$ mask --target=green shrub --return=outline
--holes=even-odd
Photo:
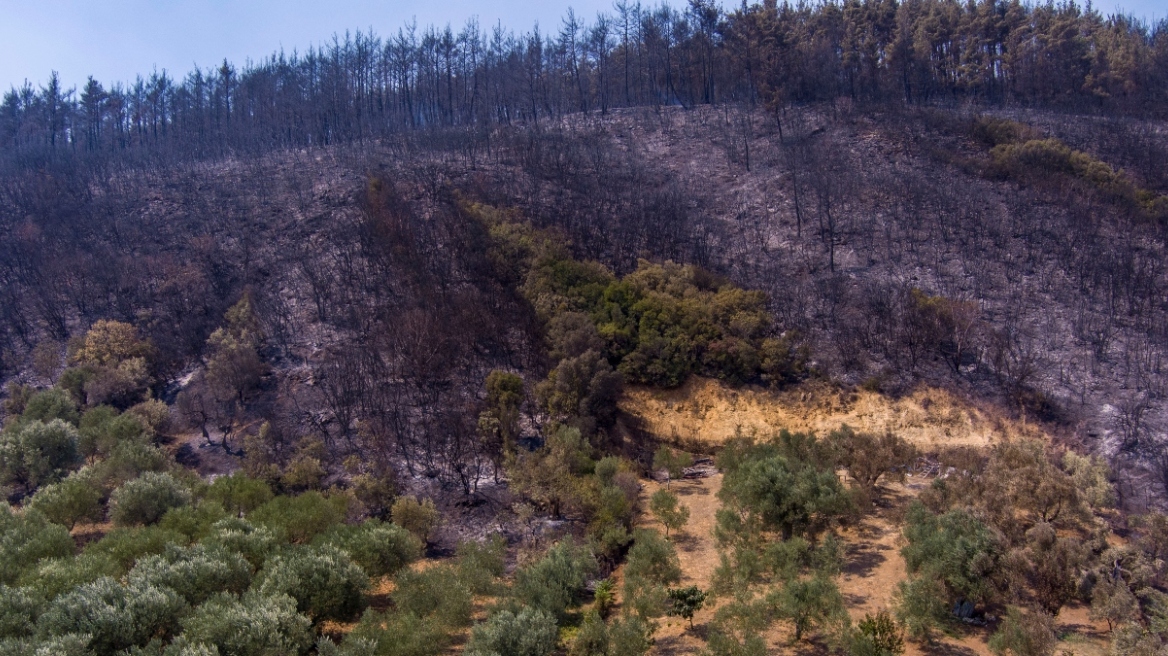
[[[85,470],[70,475],[60,482],[49,485],[38,490],[29,503],[28,507],[40,511],[51,521],[72,529],[79,521],[98,522],[104,518],[105,508],[102,502],[102,492],[88,476],[82,475]]]
[[[880,611],[875,615],[868,614],[859,622],[857,630],[853,633],[848,652],[854,656],[898,656],[904,652],[905,648],[904,641],[900,629],[889,613],[885,611]]]
[[[0,584],[0,639],[21,638],[34,635],[37,619],[45,607],[45,600],[37,589],[29,587],[11,587]]]
[[[227,518],[227,514],[218,502],[209,500],[204,500],[194,505],[187,505],[170,508],[158,523],[160,528],[177,532],[187,537],[189,541],[194,542],[201,540],[210,534],[215,523]]]
[[[76,635],[66,635],[68,636],[17,638],[0,640],[0,652],[8,656],[92,656],[93,652],[88,649],[89,640],[88,636]]]
[[[136,645],[143,646],[153,637],[171,632],[177,625],[179,616],[187,606],[179,595],[169,588],[139,585],[124,586],[111,578],[104,577],[60,596],[49,605],[38,621],[38,630],[45,635],[61,635],[74,634],[90,636],[89,648],[100,655],[110,654]]]
[[[110,517],[117,526],[136,526],[156,524],[169,510],[187,505],[191,500],[190,489],[169,473],[147,472],[116,489],[110,498]]]
[[[650,497],[650,509],[655,518],[665,527],[667,537],[670,530],[680,530],[688,521],[690,514],[689,508],[679,504],[678,497],[667,489],[661,488]]]
[[[247,516],[250,521],[268,528],[281,539],[297,544],[304,544],[343,521],[347,514],[348,500],[342,496],[327,497],[315,490],[296,496],[278,496],[256,509]]]
[[[136,442],[123,442],[118,444],[106,458],[91,466],[91,476],[107,493],[148,472],[169,472],[173,467],[173,463],[168,454],[160,448],[148,444]]]
[[[0,432],[0,484],[20,484],[27,492],[33,492],[40,486],[52,483],[62,478],[71,470],[80,464],[81,460],[77,447],[78,433],[73,425],[59,419],[53,419],[47,423],[37,420]]]
[[[233,518],[228,518],[216,522],[202,543],[209,547],[214,547],[241,554],[251,565],[253,569],[260,569],[268,558],[275,550],[279,542],[275,534],[268,528],[261,526],[256,526],[245,520]]]
[[[396,609],[423,618],[433,618],[443,626],[453,628],[465,626],[470,623],[473,599],[470,587],[462,581],[456,566],[440,565],[418,571],[408,570],[400,572],[396,578],[396,587],[392,596]]]
[[[76,404],[67,391],[56,387],[33,394],[26,403],[19,419],[23,423],[39,422],[48,423],[58,419],[77,427],[79,420],[79,416]]]
[[[242,516],[263,505],[272,499],[274,495],[267,483],[248,477],[244,472],[240,471],[228,476],[221,476],[215,479],[206,491],[206,498],[216,501],[225,509],[234,515]]]
[[[506,543],[501,536],[497,535],[483,542],[469,541],[461,543],[457,550],[457,566],[460,580],[475,594],[494,594],[496,590],[496,580],[504,574],[505,568]]]
[[[989,646],[992,652],[999,655],[1009,654],[1013,656],[1053,656],[1057,642],[1054,617],[1040,611],[1034,611],[1023,614],[1017,607],[1010,607],[998,630],[990,639]]]
[[[328,545],[342,550],[369,575],[373,577],[392,575],[421,556],[422,545],[418,539],[400,526],[384,523],[378,520],[369,520],[359,525],[341,525],[316,538],[314,544]]]
[[[176,591],[188,604],[197,605],[219,592],[241,594],[246,591],[251,581],[251,566],[240,554],[198,545],[190,547],[169,546],[164,553],[140,559],[129,573],[127,580],[131,586],[148,587],[166,587]]]
[[[96,542],[87,547],[84,555],[107,555],[126,572],[141,557],[163,553],[169,545],[175,544],[182,545],[187,543],[186,537],[179,533],[154,526],[143,527],[115,528]]]
[[[20,585],[34,589],[47,600],[51,600],[62,594],[82,585],[93,582],[103,577],[121,577],[125,572],[125,568],[107,554],[95,553],[88,550],[76,557],[72,556],[42,560],[37,566],[25,571],[18,581]]]
[[[311,622],[297,612],[296,600],[284,595],[276,596],[245,595],[242,599],[226,594],[219,594],[196,608],[181,620],[183,633],[174,643],[179,646],[194,645],[212,646],[223,656],[288,656],[307,653],[313,642]]]
[[[447,626],[435,617],[422,618],[409,612],[380,613],[370,610],[365,613],[357,627],[347,636],[336,656],[436,656],[445,651],[451,641]],[[321,656],[328,656],[323,651]]]
[[[777,530],[785,540],[797,535],[812,537],[854,510],[854,498],[843,486],[830,466],[830,460],[817,455],[822,446],[812,437],[783,431],[776,440],[760,445],[746,439],[732,442],[719,454],[718,463],[725,473],[720,498],[746,519],[745,531]]]
[[[424,544],[428,544],[441,518],[432,500],[428,499],[419,500],[413,497],[401,496],[392,504],[391,515],[394,523],[410,532]]]
[[[929,641],[936,630],[946,626],[952,619],[949,609],[948,593],[943,582],[928,576],[920,576],[898,583],[896,614],[910,637],[919,641]]]
[[[802,639],[808,632],[817,628],[836,629],[847,625],[848,621],[844,599],[834,581],[822,574],[808,578],[802,578],[789,581],[773,596],[773,604],[779,617],[785,618],[793,624],[795,640]]]
[[[681,570],[675,548],[655,530],[639,529],[634,533],[634,544],[628,554],[625,570],[624,599],[627,606],[640,617],[647,620],[660,615],[667,610],[667,586],[681,580]]]
[[[965,511],[953,510],[939,516],[931,513],[918,501],[909,508],[904,533],[907,543],[902,552],[909,573],[933,578],[943,582],[949,592],[951,601],[957,598],[964,598],[976,603],[987,602],[995,593],[993,578],[1001,549],[999,540],[989,528]]]
[[[327,620],[349,621],[356,618],[366,605],[365,592],[369,584],[368,576],[344,552],[332,547],[299,546],[275,555],[268,560],[252,587],[263,596],[287,595],[296,600],[298,610],[317,623]]]
[[[693,626],[693,617],[704,605],[707,598],[707,593],[696,586],[690,586],[683,588],[670,588],[667,593],[670,604],[668,615],[681,617],[689,622],[691,630]]]
[[[512,592],[516,599],[524,605],[547,613],[559,621],[564,618],[568,609],[578,604],[588,579],[599,569],[595,559],[587,548],[578,546],[569,538],[552,547],[543,558],[517,572]]]
[[[148,438],[148,431],[140,419],[128,413],[119,414],[115,409],[109,406],[99,406],[86,411],[82,416],[79,425],[80,440],[79,445],[80,450],[86,457],[109,456],[117,446],[124,443],[134,443],[145,444]]]
[[[555,649],[558,636],[558,629],[555,619],[550,615],[535,608],[524,608],[517,615],[505,610],[495,613],[485,622],[475,627],[465,653],[469,656],[546,656]]]
[[[13,584],[24,571],[34,567],[43,559],[71,556],[76,548],[72,539],[65,527],[50,523],[39,511],[29,510],[17,515],[7,504],[0,504],[0,583]]]

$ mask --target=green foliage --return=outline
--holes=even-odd
[[[421,556],[423,546],[417,538],[402,527],[377,520],[369,520],[359,525],[340,525],[314,539],[314,544],[332,546],[344,552],[370,576],[377,577],[392,575],[416,560]]]
[[[276,534],[266,527],[255,525],[245,520],[228,517],[213,524],[210,532],[203,542],[206,546],[220,548],[240,554],[250,563],[253,569],[259,569],[275,550],[279,542]]]
[[[163,553],[169,545],[187,543],[186,537],[180,533],[155,526],[146,527],[126,527],[113,529],[98,541],[88,546],[85,555],[104,555],[109,557],[126,571],[141,557]]]
[[[1017,656],[1054,656],[1056,645],[1055,624],[1052,616],[1039,612],[1022,613],[1017,607],[1010,607],[997,632],[990,638],[989,647],[995,654]]]
[[[364,594],[369,584],[368,576],[343,551],[329,546],[299,546],[277,554],[269,559],[252,587],[263,596],[287,595],[296,600],[298,610],[312,619],[317,624],[326,620],[349,621],[356,618],[366,605]]]
[[[425,545],[431,540],[440,520],[440,515],[432,499],[419,499],[407,496],[401,496],[395,501],[391,509],[392,520],[395,524],[407,530]]]
[[[190,541],[194,542],[202,539],[210,533],[214,524],[227,517],[226,513],[220,504],[214,501],[203,500],[194,505],[186,505],[173,508],[167,511],[157,525],[161,528],[183,534]]]
[[[149,343],[139,338],[136,329],[129,324],[112,320],[99,320],[93,324],[84,337],[70,344],[69,362],[85,372],[67,377],[68,371],[62,374],[62,386],[80,387],[71,391],[80,392],[87,403],[94,405],[105,403],[119,407],[126,408],[142,400],[152,382],[150,374],[150,364],[154,357],[154,349]]]
[[[465,653],[469,656],[548,656],[556,647],[558,631],[555,619],[549,614],[534,608],[526,608],[515,614],[505,610],[495,613],[485,622],[475,627]]]
[[[92,656],[93,652],[88,649],[89,640],[88,636],[78,635],[65,635],[67,636],[18,638],[0,640],[0,652],[8,656]]]
[[[347,514],[348,500],[342,495],[327,497],[315,490],[295,496],[277,496],[249,514],[248,519],[255,524],[265,526],[281,539],[297,544],[304,544],[343,521]]]
[[[138,442],[130,441],[119,443],[106,458],[88,467],[89,475],[104,490],[109,492],[138,477],[147,472],[163,473],[172,470],[173,463],[168,454],[158,447]]]
[[[852,512],[854,505],[853,497],[840,483],[830,465],[830,460],[801,460],[791,456],[818,447],[817,441],[808,436],[801,442],[796,440],[801,435],[784,433],[770,443],[758,444],[748,440],[735,440],[719,454],[718,464],[725,473],[720,498],[747,519],[743,530],[761,530],[778,531],[784,539],[797,535],[814,536],[842,517]],[[793,455],[782,456],[784,451]]]
[[[285,594],[297,600],[297,609],[318,624],[327,620],[346,622],[355,619],[367,605],[363,594],[369,586],[369,579],[345,552],[330,546],[297,546],[271,557],[257,577],[253,589],[265,596]]]
[[[126,442],[145,443],[147,430],[140,419],[127,412],[120,414],[110,406],[102,405],[87,410],[81,417],[79,428],[80,437],[79,446],[81,453],[88,458],[109,456],[118,445]]]
[[[594,464],[590,458],[591,448],[579,429],[562,425],[556,427],[547,435],[544,445],[535,452],[519,452],[508,468],[511,488],[534,504],[551,512],[553,516],[560,517],[566,505],[578,504],[581,486],[580,477],[594,470]]]
[[[1084,152],[1073,149],[1058,139],[1032,139],[1018,143],[1000,143],[991,149],[991,171],[999,177],[1021,179],[1041,178],[1053,175],[1065,175],[1081,180],[1109,200],[1129,207],[1150,218],[1162,218],[1168,215],[1168,198],[1139,186],[1122,170],[1116,170],[1104,162]]]
[[[75,557],[70,556],[43,560],[33,568],[26,570],[19,580],[21,586],[34,589],[46,599],[50,600],[81,585],[93,582],[103,577],[120,578],[127,569],[109,555],[90,549]]]
[[[242,599],[223,593],[212,598],[182,619],[183,634],[175,641],[175,645],[203,645],[215,647],[222,656],[279,656],[305,654],[313,643],[311,621],[296,612],[296,601],[287,596],[263,596],[247,594]]]
[[[843,597],[834,581],[823,575],[817,575],[812,577],[797,579],[787,582],[778,592],[771,595],[770,600],[778,616],[790,621],[794,629],[794,640],[800,640],[812,630],[819,628],[838,629],[847,625],[848,620]]]
[[[918,576],[898,583],[896,613],[897,617],[904,626],[909,636],[918,641],[930,641],[935,631],[948,625],[954,619],[949,610],[949,592],[942,581],[928,576]]]
[[[29,510],[18,514],[5,504],[0,504],[0,584],[13,584],[25,570],[33,567],[42,559],[72,556],[74,549],[73,540],[65,528],[51,523],[39,511]]]
[[[105,512],[101,492],[88,477],[74,473],[61,481],[41,488],[26,506],[42,513],[52,522],[63,525],[71,529],[79,522],[97,522],[103,519]]]
[[[1111,469],[1104,459],[1098,456],[1081,456],[1069,450],[1063,454],[1062,467],[1070,476],[1080,496],[1092,509],[1103,509],[1113,507],[1116,501],[1115,491],[1110,481]]]
[[[554,420],[571,424],[590,436],[597,429],[610,428],[616,416],[616,402],[623,388],[622,376],[614,371],[608,361],[597,351],[589,351],[576,357],[563,359],[535,389],[537,401]]]
[[[175,591],[189,604],[198,605],[220,591],[241,595],[251,583],[251,566],[240,554],[201,545],[188,547],[169,546],[164,553],[143,558],[138,561],[128,575],[127,581],[131,586],[148,587],[165,587]]]
[[[685,618],[693,629],[693,616],[703,607],[707,597],[707,593],[696,586],[691,586],[684,588],[670,588],[667,592],[670,604],[668,614]]]
[[[30,492],[35,491],[39,486],[52,483],[62,478],[81,461],[77,448],[79,434],[74,426],[60,419],[53,419],[46,423],[37,420],[0,432],[0,484],[18,483]]]
[[[881,478],[903,479],[904,473],[916,458],[916,450],[912,445],[901,438],[889,432],[880,435],[858,432],[843,424],[840,429],[832,432],[828,439],[837,461],[862,488],[870,492],[876,488]]]
[[[267,368],[259,353],[262,338],[258,319],[253,311],[250,294],[245,292],[238,302],[225,313],[225,325],[215,330],[207,340],[207,381],[215,395],[221,399],[233,399],[242,402],[248,393],[258,385]]]
[[[905,648],[902,632],[890,614],[886,611],[880,611],[875,615],[867,614],[859,623],[857,629],[853,634],[849,647],[849,653],[853,656],[898,656],[904,652]]]
[[[0,639],[21,638],[32,636],[35,631],[36,620],[43,611],[45,604],[44,597],[33,587],[10,587],[6,585],[0,584]]]
[[[460,580],[475,594],[493,594],[497,592],[496,580],[504,574],[505,568],[506,543],[502,536],[496,535],[485,541],[467,541],[460,544],[457,550],[457,564]]]
[[[67,391],[57,388],[52,388],[32,394],[24,404],[19,421],[22,425],[36,421],[44,423],[49,423],[56,419],[77,427],[79,420],[77,405]]]
[[[636,271],[620,280],[599,263],[573,260],[561,239],[497,215],[497,211],[481,205],[464,204],[464,209],[488,223],[493,241],[490,256],[507,279],[522,283],[521,290],[547,325],[550,349],[555,359],[573,363],[574,369],[596,372],[594,354],[599,354],[632,382],[670,387],[680,385],[693,372],[734,382],[760,381],[781,384],[803,374],[803,358],[788,340],[773,338],[765,294],[743,290],[702,269],[668,262],[659,265],[641,260]],[[560,395],[544,391],[545,402],[562,418],[578,412],[581,386],[564,385],[563,378],[586,379],[565,370],[548,381],[561,390]],[[564,388],[575,388],[575,394],[562,394]]]
[[[624,601],[639,617],[647,620],[658,616],[667,610],[667,586],[679,582],[682,574],[675,547],[654,530],[638,529],[634,535],[634,544],[628,554],[625,570]]]
[[[110,500],[110,518],[118,526],[150,525],[159,521],[169,510],[190,504],[191,498],[190,489],[169,473],[146,472],[137,478],[127,482],[112,493]]]
[[[611,577],[600,580],[596,585],[593,597],[594,601],[593,605],[593,609],[600,619],[606,618],[611,611],[616,602],[616,586],[613,579]]]
[[[444,651],[451,641],[446,627],[434,617],[421,618],[411,613],[380,613],[370,610],[364,614],[360,623],[345,639],[336,656],[436,656]],[[321,656],[327,656],[326,652],[321,651]]]
[[[417,571],[407,570],[400,572],[396,578],[396,587],[392,596],[396,607],[399,611],[423,618],[431,619],[448,628],[462,627],[470,624],[473,601],[471,587],[461,578],[458,566],[438,565]]]
[[[690,514],[689,508],[679,504],[678,497],[667,489],[661,488],[650,497],[650,509],[655,518],[666,528],[667,537],[670,530],[681,530],[688,521]]]
[[[939,580],[944,584],[953,599],[963,598],[979,604],[989,601],[995,592],[992,576],[997,570],[997,562],[1001,549],[999,540],[989,528],[965,511],[955,510],[938,516],[931,513],[919,503],[914,503],[907,514],[904,532],[907,543],[902,552],[909,573]]]
[[[598,569],[594,556],[587,548],[576,545],[571,539],[565,539],[549,549],[543,558],[517,571],[512,591],[515,598],[523,605],[545,612],[561,621],[565,618],[568,610],[579,603],[587,581]]]
[[[223,508],[234,515],[241,516],[265,504],[273,498],[273,492],[266,482],[248,477],[242,470],[229,475],[216,478],[208,488],[206,492],[206,498],[219,502]]]
[[[692,465],[692,457],[690,454],[672,449],[666,445],[661,445],[654,454],[653,463],[654,470],[665,470],[668,474],[670,480],[681,478],[683,473],[684,469]]]
[[[111,578],[104,577],[62,595],[52,602],[39,619],[38,628],[44,635],[55,636],[74,634],[90,636],[89,648],[101,656],[134,646],[143,646],[153,638],[173,631],[187,605],[178,594],[168,588],[145,585],[123,585]]]

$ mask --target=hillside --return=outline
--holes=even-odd
[[[0,493],[0,653],[33,656],[674,656],[851,655],[1163,656],[1168,647],[1168,396],[1162,369],[1168,350],[1168,123],[1164,120],[1168,22],[1151,27],[1068,4],[881,2],[747,5],[729,12],[696,0],[684,11],[616,5],[616,14],[585,26],[571,15],[558,35],[423,31],[385,40],[364,33],[324,50],[124,86],[12,90],[0,105]]]

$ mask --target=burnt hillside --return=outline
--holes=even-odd
[[[623,274],[643,259],[697,264],[769,295],[778,330],[808,349],[814,374],[896,394],[922,381],[949,386],[1043,422],[1118,462],[1163,463],[1161,358],[1168,336],[1164,332],[1164,162],[1168,140],[1161,123],[1052,113],[872,107],[839,102],[791,107],[777,115],[747,106],[627,110],[491,131],[486,149],[469,151],[453,133],[414,133],[371,143],[97,173],[34,172],[7,180],[3,197],[4,221],[14,227],[3,245],[4,376],[42,384],[34,365],[37,344],[63,345],[100,318],[134,323],[159,351],[153,374],[160,394],[179,378],[188,386],[225,311],[247,291],[264,328],[263,357],[274,373],[248,402],[220,408],[210,430],[247,432],[245,417],[272,420],[290,445],[306,435],[320,436],[338,455],[373,450],[455,478],[463,460],[476,460],[473,418],[485,375],[495,367],[527,372],[535,381],[546,371],[538,320],[517,290],[489,262],[487,226],[461,209],[467,202],[485,203],[516,219],[563,233],[578,258],[596,260]]]

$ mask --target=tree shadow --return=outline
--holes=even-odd
[[[842,569],[844,573],[861,577],[866,577],[887,560],[886,556],[880,553],[881,549],[875,548],[870,545],[856,545],[848,549],[846,563]]]

